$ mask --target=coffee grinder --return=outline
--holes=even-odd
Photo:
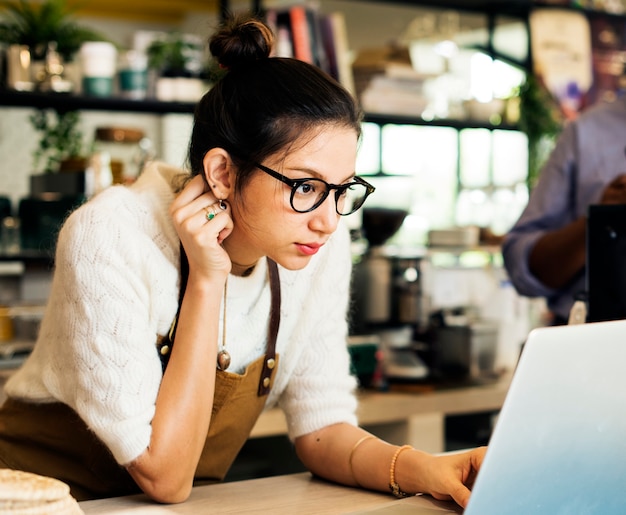
[[[353,267],[352,301],[352,327],[354,334],[376,334],[380,337],[383,354],[383,367],[388,378],[408,379],[409,380],[420,379],[428,375],[428,369],[415,350],[416,345],[415,337],[420,329],[422,319],[427,318],[422,307],[422,285],[421,268],[422,254],[416,250],[409,252],[396,250],[385,243],[398,231],[408,213],[402,209],[378,207],[363,208],[362,221],[363,234],[368,243],[367,250]]]

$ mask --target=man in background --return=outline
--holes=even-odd
[[[626,97],[620,96],[615,101],[594,105],[565,126],[549,159],[541,172],[539,180],[532,192],[527,206],[517,222],[504,239],[502,248],[505,267],[518,294],[531,297],[545,297],[555,325],[566,324],[572,307],[577,297],[586,293],[586,231],[588,207],[593,204],[626,204]]]

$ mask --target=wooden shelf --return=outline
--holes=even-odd
[[[87,110],[129,112],[137,112],[161,114],[174,113],[193,113],[196,104],[184,102],[164,102],[152,99],[138,101],[112,97],[106,98],[89,97],[58,93],[36,93],[5,90],[0,92],[0,106],[13,107],[48,108],[60,111]],[[459,129],[470,128],[495,128],[509,130],[519,130],[517,126],[504,123],[496,125],[481,121],[471,120],[437,119],[429,121],[411,116],[379,114],[370,113],[365,115],[365,121],[381,124],[387,123],[450,127]]]
[[[375,123],[380,125],[385,124],[405,124],[426,126],[449,127],[457,129],[476,128],[498,129],[509,130],[520,130],[519,126],[503,123],[495,125],[485,121],[476,120],[442,119],[424,120],[418,117],[399,115],[366,113],[363,121]]]
[[[53,252],[49,252],[29,250],[24,250],[17,254],[8,254],[0,253],[0,276],[17,275],[23,275],[26,270],[52,270],[54,259]]]
[[[170,113],[193,113],[195,103],[179,102],[164,102],[152,99],[142,100],[130,100],[114,97],[100,98],[61,93],[43,93],[2,90],[0,94],[0,106],[15,107],[48,108],[63,112],[79,110],[119,111],[163,114]]]
[[[442,9],[450,9],[470,12],[489,13],[522,17],[527,15],[531,7],[531,0],[391,0],[391,4]],[[376,3],[381,3],[381,0],[364,0]]]
[[[418,7],[426,7],[436,9],[448,9],[497,15],[506,15],[525,18],[534,8],[554,8],[579,11],[591,18],[600,16],[607,17],[613,17],[621,19],[626,19],[626,13],[622,14],[616,14],[604,11],[591,9],[582,9],[574,6],[560,5],[556,5],[546,0],[393,0],[384,3]],[[367,1],[380,4],[382,0],[357,0],[360,1]]]

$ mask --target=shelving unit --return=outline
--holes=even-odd
[[[164,102],[152,99],[138,101],[119,98],[105,98],[89,97],[70,94],[26,92],[0,90],[0,106],[48,109],[54,109],[61,112],[76,110],[89,110],[119,112],[131,112],[157,114],[179,113],[192,114],[196,103],[180,102]],[[449,9],[470,13],[485,14],[488,33],[492,34],[497,18],[501,16],[521,19],[527,23],[529,15],[534,8],[569,8],[530,0],[393,0],[389,3],[378,0],[359,0],[370,4],[393,4],[405,6],[424,7],[440,10]],[[471,128],[518,130],[516,126],[505,123],[494,125],[487,122],[472,120],[445,119],[425,120],[418,117],[410,116],[367,113],[364,121],[380,124],[403,124],[423,126],[449,127],[459,130]],[[490,36],[484,48],[479,49],[497,58],[530,70],[531,57],[529,48],[527,61],[522,62],[513,60],[495,50]],[[210,5],[223,17],[229,12],[232,3],[227,0],[213,0]],[[626,20],[626,16],[578,9],[591,18],[601,16]],[[263,12],[263,0],[250,0],[250,9],[255,12]],[[194,6],[192,2],[185,4],[190,10]],[[147,6],[152,0],[146,0]],[[204,8],[210,9],[207,3]],[[185,9],[182,4],[178,8]]]
[[[164,102],[152,99],[138,101],[112,97],[102,98],[59,93],[24,92],[6,90],[0,92],[0,106],[15,108],[53,109],[60,112],[75,111],[131,112],[161,115],[172,113],[192,114],[196,103],[180,102]],[[393,3],[415,6],[424,6],[442,9],[458,9],[463,11],[484,13],[488,16],[504,13],[508,15],[523,16],[527,11],[528,2],[485,0],[404,1],[400,0]],[[364,120],[381,125],[389,124],[449,127],[459,130],[470,128],[501,129],[516,130],[516,127],[505,123],[494,125],[485,121],[446,119],[425,120],[419,117],[368,113]],[[229,10],[230,4],[229,0],[219,0],[217,7],[222,18]],[[263,11],[262,0],[252,0],[249,5],[252,11],[259,12]]]
[[[82,110],[91,110],[125,112],[139,112],[159,114],[174,113],[192,113],[195,104],[184,102],[164,102],[151,99],[138,101],[119,98],[102,98],[81,96],[70,94],[25,92],[6,90],[0,90],[0,106],[13,107],[51,108],[59,111]],[[556,8],[577,10],[592,18],[600,16],[626,20],[626,15],[608,13],[584,9],[554,5],[548,2],[540,2],[528,0],[393,0],[383,3],[438,9],[449,9],[472,13],[483,13],[490,19],[497,16],[508,16],[527,20],[529,14],[533,8]],[[410,117],[372,115],[368,115],[369,122],[387,119],[392,123],[411,123],[462,128],[469,127],[484,127],[486,124],[453,120],[420,121]],[[495,51],[489,42],[486,47],[481,49],[502,60],[521,66],[529,67],[529,63],[520,63]],[[213,1],[211,8],[218,10],[222,17],[229,12],[230,4],[228,0]],[[262,0],[251,0],[250,9],[254,12],[262,12]],[[358,0],[380,5],[381,0]],[[500,125],[499,128],[513,128]],[[489,29],[493,22],[489,21]]]

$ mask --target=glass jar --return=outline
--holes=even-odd
[[[112,174],[112,180],[114,184],[131,184],[139,175],[146,161],[153,157],[152,150],[152,144],[141,129],[118,127],[97,127],[95,134],[95,141],[94,145],[96,153],[110,155],[110,166]]]

